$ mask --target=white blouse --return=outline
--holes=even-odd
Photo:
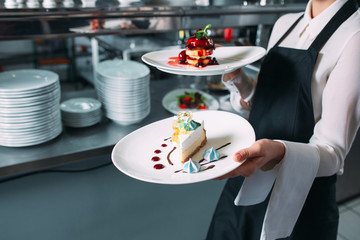
[[[312,77],[312,93],[313,107],[316,125],[314,129],[314,133],[308,144],[279,140],[285,145],[286,153],[280,164],[272,171],[264,172],[260,170],[252,176],[246,179],[235,201],[235,205],[246,205],[255,204],[264,200],[276,180],[265,217],[261,239],[274,239],[289,236],[300,212],[312,183],[315,177],[327,176],[343,173],[344,160],[351,147],[360,124],[360,9],[339,27],[319,53]],[[278,46],[299,49],[307,49],[327,23],[348,0],[337,0],[319,15],[312,19],[310,14],[311,10],[311,0],[310,0],[306,8],[304,16],[287,37]],[[230,89],[232,107],[243,115],[248,115],[251,105],[251,101],[256,81],[241,73],[229,81],[223,83]],[[302,13],[283,15],[275,24],[268,45],[268,49],[272,48],[275,44]],[[240,87],[245,86],[241,93],[246,101],[250,102],[249,106],[240,103],[241,95],[235,84]],[[291,186],[285,183],[292,182]]]

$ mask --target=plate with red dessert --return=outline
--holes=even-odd
[[[240,149],[248,147],[255,142],[255,133],[248,121],[236,114],[228,112],[208,110],[209,111],[201,111],[191,112],[190,117],[191,121],[187,121],[185,117],[189,116],[189,112],[180,112],[173,117],[163,119],[152,123],[136,130],[121,139],[114,147],[111,155],[113,163],[118,170],[131,177],[142,181],[163,184],[186,184],[199,182],[213,179],[221,176],[235,169],[242,164],[233,160],[233,155]]]
[[[216,47],[214,41],[207,34],[207,29],[211,27],[211,25],[207,25],[204,29],[198,29],[193,36],[188,39],[186,43],[185,49],[179,50],[164,50],[147,53],[142,56],[142,60],[146,63],[157,68],[162,71],[174,74],[198,76],[220,75],[234,70],[252,63],[260,59],[265,55],[266,51],[264,48],[256,46],[226,46]]]
[[[199,90],[185,88],[183,89],[175,89],[169,92],[163,97],[162,102],[163,107],[171,113],[176,114],[180,111],[186,111],[190,110],[192,111],[211,110],[215,110],[219,109],[219,102],[211,95]]]

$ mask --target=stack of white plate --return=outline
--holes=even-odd
[[[11,147],[21,147],[34,145],[46,142],[58,136],[62,131],[62,127],[60,109],[60,91],[59,76],[55,73],[49,71],[30,69],[28,70],[17,70],[0,73],[0,145]]]
[[[142,120],[150,113],[150,70],[146,65],[134,61],[114,60],[100,62],[96,70],[96,78],[95,85],[97,90],[98,98],[103,104],[106,117],[121,125],[128,125],[140,122]]]
[[[70,127],[88,127],[94,125],[99,122],[100,122],[102,114],[101,108],[101,104],[98,100],[91,98],[73,98],[62,102],[60,106],[63,124]]]

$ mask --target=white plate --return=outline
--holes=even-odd
[[[58,114],[50,115],[45,119],[37,121],[32,121],[21,123],[16,123],[11,122],[7,123],[0,123],[0,130],[4,129],[8,130],[10,129],[14,129],[19,130],[29,128],[27,129],[32,129],[36,127],[47,125],[51,124],[54,120],[60,119],[60,112],[58,112],[56,113]]]
[[[182,95],[186,92],[198,92],[203,95],[206,99],[204,101],[207,107],[207,110],[218,110],[219,108],[219,104],[217,100],[215,98],[208,94],[202,91],[194,89],[176,89],[174,90],[169,92],[163,97],[162,102],[163,107],[170,112],[174,114],[176,114],[180,111],[197,111],[197,109],[180,109],[178,106],[178,101],[177,96]],[[199,110],[202,111],[204,110]]]
[[[6,93],[10,92],[11,93],[27,92],[43,88],[46,88],[51,85],[56,84],[59,78],[57,74],[49,71],[43,70],[29,69],[27,70],[19,70],[7,71],[0,74],[0,92]]]
[[[18,99],[37,97],[38,96],[50,94],[57,90],[60,90],[60,86],[58,82],[56,82],[56,83],[42,88],[30,90],[31,91],[24,91],[4,92],[0,92],[0,98],[1,100],[6,99],[11,101],[12,100],[16,101]]]
[[[50,98],[50,97],[46,99],[39,101],[28,101],[23,103],[5,102],[1,102],[0,100],[0,108],[16,109],[17,108],[29,108],[34,107],[41,106],[45,104],[46,105],[50,103],[55,103],[60,102],[60,94],[57,95]]]
[[[58,111],[55,111],[51,112],[46,112],[42,115],[30,116],[20,116],[8,117],[4,117],[0,116],[0,124],[3,123],[10,123],[14,124],[19,123],[30,123],[35,122],[39,123],[41,121],[45,121],[52,117],[57,115],[58,113]]]
[[[118,69],[116,77],[116,73],[110,73],[114,75],[114,76],[109,75],[105,76],[103,75],[98,72],[96,72],[96,79],[104,82],[109,83],[107,82],[118,84],[137,83],[145,81],[149,79],[150,77],[149,73],[147,71],[144,73],[148,73],[148,74],[141,77],[137,77],[136,73],[132,73],[128,71],[126,75],[127,75],[127,77],[122,77],[120,76],[125,76],[125,74],[122,74],[121,69]],[[144,69],[136,69],[141,72],[139,73],[144,72]],[[144,64],[140,63],[138,63],[143,65],[146,67],[148,67]],[[131,77],[129,76],[133,75],[136,77]]]
[[[141,63],[134,61],[130,61],[115,59],[113,60],[107,60],[99,63],[96,70],[97,74],[98,74],[108,79],[120,80],[135,80],[140,78],[141,79],[145,77],[150,74],[150,69],[145,65]]]
[[[136,99],[132,101],[124,101],[113,99],[108,99],[99,97],[103,104],[105,109],[111,108],[115,110],[118,109],[122,109],[141,108],[146,104],[150,103],[150,98],[140,99]]]
[[[36,104],[40,104],[43,102],[49,101],[55,99],[53,98],[59,97],[60,99],[60,90],[56,90],[50,93],[44,94],[43,94],[36,96],[31,97],[13,98],[1,98],[1,95],[0,98],[0,103],[4,105],[9,105],[24,104],[29,103]]]
[[[108,97],[118,97],[126,99],[125,97],[127,97],[131,96],[135,98],[136,98],[139,96],[141,96],[146,93],[149,92],[149,86],[142,87],[136,88],[136,91],[127,91],[119,90],[118,92],[116,88],[111,89],[105,88],[98,86],[97,90],[103,95],[107,98]]]
[[[31,146],[39,144],[50,141],[51,140],[58,136],[62,131],[62,125],[59,125],[59,127],[55,129],[49,135],[45,136],[40,136],[40,137],[21,140],[22,138],[17,139],[9,140],[0,139],[0,144],[1,146],[12,147],[22,147]]]
[[[142,60],[146,63],[152,66],[156,67],[160,70],[175,74],[186,75],[202,76],[209,75],[217,75],[234,70],[254,62],[258,60],[264,56],[266,52],[265,48],[259,47],[252,47],[243,46],[239,47],[220,47],[215,50],[212,56],[216,58],[219,64],[220,65],[209,65],[203,68],[199,68],[192,66],[188,65],[184,65],[172,66],[168,64],[169,58],[173,57],[177,57],[182,50],[166,50],[151,52],[143,55]]]
[[[65,112],[76,113],[88,113],[90,112],[99,110],[101,107],[101,103],[97,100],[93,98],[75,98],[64,101],[60,105],[60,109]]]
[[[61,115],[63,119],[73,120],[82,119],[86,120],[84,119],[96,118],[102,115],[102,110],[100,109],[94,111],[86,113],[77,113],[65,112],[61,112]]]
[[[157,69],[163,72],[169,73],[172,74],[188,76],[208,76],[221,75],[225,73],[226,71],[222,72],[224,71],[200,71],[196,72],[190,71],[179,70],[173,69],[174,70],[164,69],[159,67]],[[229,71],[230,72],[232,69],[229,70]]]
[[[121,112],[105,111],[105,115],[110,118],[113,119],[122,120],[126,120],[137,119],[142,118],[148,115],[150,111],[150,108],[148,108],[137,112],[131,113]]]
[[[14,117],[18,118],[22,118],[27,119],[32,118],[36,119],[39,117],[56,112],[59,108],[59,104],[54,104],[54,105],[50,107],[46,107],[35,110],[23,111],[15,111],[17,112],[7,111],[5,113],[4,109],[1,109],[0,107],[0,118],[14,118]]]
[[[40,105],[30,106],[23,107],[19,106],[15,107],[1,107],[0,105],[0,113],[22,113],[37,112],[37,111],[46,109],[54,107],[54,106],[59,107],[59,104],[60,98],[59,101],[55,102],[56,101],[52,102],[44,103]]]
[[[178,161],[172,159],[174,165],[170,165],[167,160],[167,155],[174,148],[168,138],[172,136],[173,131],[172,126],[173,118],[167,118],[153,123],[143,127],[133,132],[126,136],[117,143],[112,152],[112,160],[115,166],[121,171],[129,176],[142,181],[164,184],[186,184],[209,180],[223,175],[231,171],[241,164],[234,162],[232,157],[235,152],[242,148],[250,146],[255,140],[255,134],[252,127],[245,119],[238,115],[232,113],[221,111],[199,111],[193,113],[194,119],[198,121],[204,120],[204,124],[208,139],[207,143],[198,153],[193,156],[193,160],[200,161],[205,150],[211,147],[217,148],[231,141],[231,144],[219,150],[220,154],[227,157],[208,165],[203,166],[215,165],[214,168],[192,174],[180,172],[175,173],[175,171],[182,169],[182,164]],[[155,164],[163,164],[165,167],[159,170],[153,168]],[[154,163],[151,159],[155,156],[160,157],[160,161]],[[155,154],[154,150],[161,150],[161,154]],[[162,148],[161,144],[168,144]],[[172,155],[176,154],[176,150]]]

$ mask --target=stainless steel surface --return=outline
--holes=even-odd
[[[63,133],[58,137],[50,142],[35,146],[19,148],[0,147],[0,178],[53,167],[110,153],[114,145],[122,138],[131,132],[145,125],[164,118],[173,116],[173,114],[164,109],[161,102],[164,95],[169,91],[176,88],[187,87],[195,79],[183,78],[175,77],[163,80],[152,80],[150,85],[151,89],[151,114],[138,124],[127,126],[121,126],[116,124],[105,118],[98,124],[91,127],[80,129],[65,127]],[[85,91],[76,91],[64,95],[63,100],[75,97],[91,96],[96,97],[95,90],[87,90]]]
[[[90,36],[113,34],[129,35],[150,33],[175,31],[183,29],[192,29],[202,27],[206,24],[211,23],[214,28],[235,27],[263,24],[272,25],[278,17],[286,13],[303,11],[305,8],[305,4],[272,5],[261,6],[257,5],[239,6],[241,5],[227,6],[152,6],[151,5],[124,7],[109,4],[99,5],[98,4],[94,7],[84,8],[77,6],[70,8],[64,8],[62,5],[57,8],[37,8],[33,9],[25,8],[8,9],[4,8],[0,8],[0,40],[29,39],[44,38],[72,37],[85,35]],[[88,27],[90,20],[95,18],[110,21],[118,20],[120,25],[96,31],[74,31],[69,29]],[[141,23],[138,28],[126,28],[122,22],[133,22]],[[149,20],[151,23],[148,27],[142,23]]]

